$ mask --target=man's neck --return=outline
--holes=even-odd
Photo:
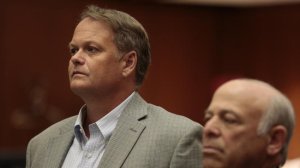
[[[120,104],[129,96],[135,91],[133,90],[129,92],[125,92],[121,94],[115,95],[110,96],[105,98],[96,98],[90,99],[85,101],[87,108],[87,114],[85,123],[88,125],[95,122],[107,114]]]

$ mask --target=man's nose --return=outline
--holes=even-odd
[[[75,65],[80,64],[84,64],[85,60],[84,53],[83,54],[80,50],[74,54],[71,58],[72,59],[70,59],[73,64]]]
[[[219,125],[217,117],[213,117],[205,123],[204,128],[204,137],[208,137],[213,138],[211,137],[216,137],[220,136],[221,132],[220,133]]]

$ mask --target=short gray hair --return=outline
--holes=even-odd
[[[288,146],[292,136],[294,127],[295,125],[295,115],[294,110],[292,104],[287,97],[275,89],[276,90],[278,94],[274,95],[275,96],[271,98],[271,100],[270,104],[263,116],[259,124],[258,130],[258,134],[260,135],[267,134],[269,130],[270,131],[273,126],[278,125],[283,125],[287,130],[287,135],[284,146],[283,147],[281,151],[282,158],[280,163],[282,166],[285,162],[287,157],[288,150]]]
[[[151,57],[150,44],[148,36],[146,31],[142,25],[134,18],[128,14],[124,12],[112,9],[105,9],[94,5],[90,5],[81,13],[81,20],[88,17],[97,20],[105,21],[111,28],[115,34],[114,38],[114,42],[120,52],[124,53],[129,52],[133,50],[136,51],[137,55],[136,76],[135,74],[136,80],[136,84],[137,86],[141,85],[143,81],[147,71],[149,65],[151,61]]]

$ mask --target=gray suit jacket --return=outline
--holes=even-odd
[[[132,100],[121,114],[117,125],[107,145],[99,166],[99,168],[178,168],[202,168],[202,163],[201,144],[202,128],[199,124],[185,117],[173,114],[155,105],[149,104],[142,99],[139,94],[135,94]],[[67,153],[74,139],[74,125],[77,116],[73,116],[57,123],[51,126],[30,140],[27,148],[26,161],[26,168],[57,168],[61,167]]]

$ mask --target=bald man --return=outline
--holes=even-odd
[[[203,163],[204,168],[275,168],[283,165],[286,159],[288,145],[294,128],[294,113],[293,108],[290,102],[285,96],[272,86],[262,81],[251,79],[236,79],[227,82],[220,86],[215,92],[211,102],[205,113],[205,124],[203,138]]]

